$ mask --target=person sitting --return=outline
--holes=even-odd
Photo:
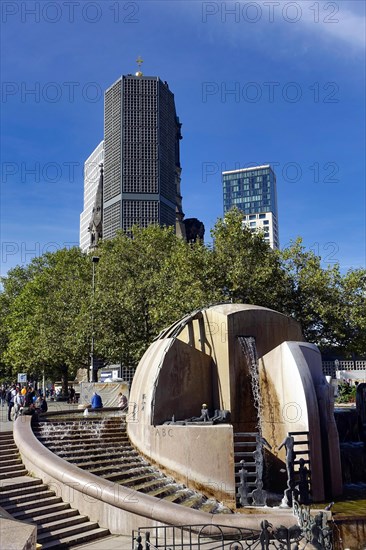
[[[119,394],[119,398],[118,407],[122,409],[122,410],[126,409],[128,402],[127,398],[122,392]]]
[[[42,396],[41,401],[39,407],[40,411],[43,413],[47,412],[48,408],[47,402],[44,396],[43,398]]]
[[[72,404],[75,403],[75,390],[72,385],[71,387],[70,385],[69,390],[69,398],[68,402]]]
[[[92,397],[91,404],[91,409],[98,409],[103,408],[103,405],[102,400],[99,394],[96,393],[98,392],[94,392]]]
[[[34,403],[32,403],[28,406],[30,407],[24,407],[23,409],[23,413],[21,414],[26,415],[33,416],[37,413],[37,409]]]

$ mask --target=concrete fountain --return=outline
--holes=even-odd
[[[15,439],[27,468],[46,482],[58,486],[63,498],[72,498],[74,506],[113,533],[128,534],[139,526],[219,524],[225,528],[261,529],[264,523],[291,527],[296,521],[292,512],[293,496],[296,504],[318,503],[337,498],[343,492],[339,440],[333,412],[333,392],[323,375],[319,349],[304,341],[299,325],[292,319],[272,310],[252,305],[225,304],[194,312],[162,332],[142,357],[131,386],[129,408],[126,415],[113,411],[92,414],[87,418],[76,412],[63,418],[49,415],[31,432],[29,418],[15,424]]]
[[[145,353],[136,372],[130,395],[134,407],[127,421],[129,439],[144,455],[166,469],[190,487],[197,488],[235,508],[237,504],[241,451],[250,455],[259,450],[257,443],[262,440],[263,466],[258,477],[258,467],[262,460],[254,461],[253,470],[246,473],[253,488],[260,481],[269,495],[283,493],[287,490],[286,459],[288,447],[279,448],[286,438],[292,438],[295,449],[294,474],[300,469],[299,459],[303,458],[310,473],[312,502],[320,502],[327,498],[334,498],[342,493],[342,483],[338,435],[333,413],[332,391],[323,374],[319,350],[314,345],[304,342],[299,326],[295,321],[277,312],[262,307],[247,305],[227,304],[212,307],[189,316],[162,333]],[[184,422],[199,412],[204,402],[213,417],[215,411],[230,411],[230,422],[219,424]]]

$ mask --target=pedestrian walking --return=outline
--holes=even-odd
[[[0,391],[1,406],[4,407],[6,403],[6,389],[4,385],[2,385]]]
[[[12,421],[11,414],[12,410],[14,406],[14,402],[16,394],[16,386],[15,384],[8,390],[6,398],[8,405],[8,421]]]

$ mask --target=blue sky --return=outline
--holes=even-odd
[[[223,211],[221,170],[272,162],[277,176],[280,240],[283,247],[300,234],[306,246],[322,256],[324,263],[338,261],[343,270],[366,266],[365,228],[366,222],[365,182],[365,3],[358,1],[239,2],[159,1],[8,1],[1,4],[2,40],[1,68],[2,84],[1,107],[1,276],[16,264],[24,263],[42,252],[79,243],[79,216],[83,206],[83,163],[103,137],[103,91],[122,74],[135,72],[138,54],[144,59],[143,72],[167,80],[175,96],[177,112],[183,125],[181,148],[183,209],[187,217],[197,217],[205,223],[207,241],[210,229]]]

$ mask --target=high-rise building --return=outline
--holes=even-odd
[[[224,208],[224,214],[234,207],[240,208],[244,215],[244,223],[249,226],[253,232],[261,229],[264,233],[265,239],[272,248],[279,248],[278,212],[277,207],[276,177],[274,172],[269,164],[259,166],[222,172]]]
[[[113,238],[119,229],[128,232],[134,224],[145,227],[151,224],[175,226],[177,235],[185,236],[180,190],[180,176],[181,172],[179,152],[180,129],[181,125],[176,114],[174,96],[167,83],[154,76],[145,76],[139,71],[134,75],[123,76],[105,91],[104,137],[103,225],[103,239]]]
[[[89,228],[95,203],[100,177],[100,164],[103,163],[104,157],[104,142],[102,141],[91,154],[85,162],[84,165],[84,206],[83,211],[80,216],[80,248],[85,252],[90,249],[91,239]]]

